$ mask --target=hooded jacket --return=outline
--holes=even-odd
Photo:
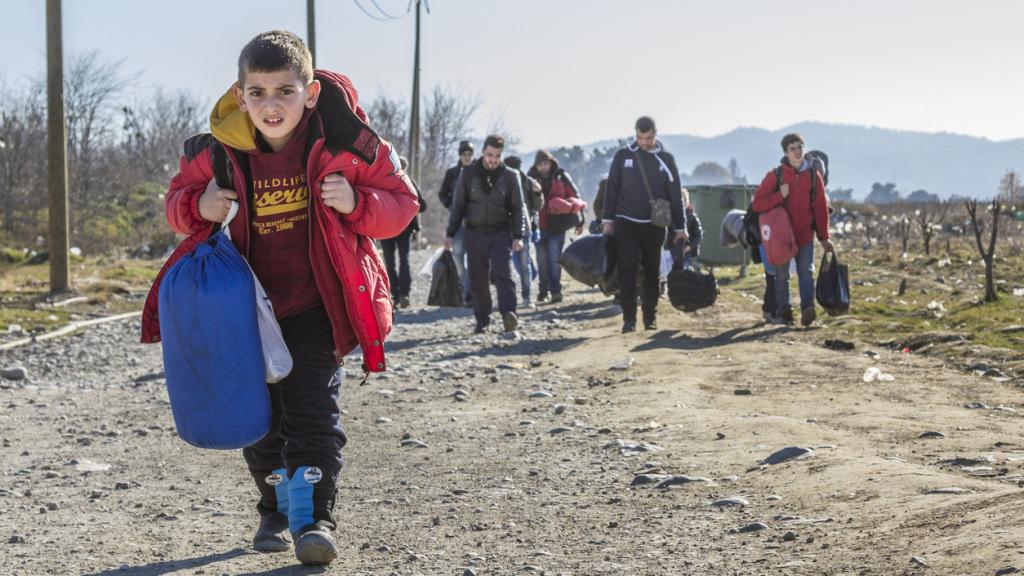
[[[318,69],[314,75],[321,85],[320,97],[309,122],[306,150],[307,179],[311,200],[309,204],[310,259],[316,283],[332,326],[335,352],[340,358],[358,346],[362,348],[364,372],[386,370],[383,343],[392,326],[392,305],[387,273],[370,239],[396,236],[410,223],[419,206],[412,184],[400,168],[396,152],[369,127],[352,82],[344,75]],[[186,140],[178,174],[172,180],[165,200],[168,223],[174,231],[188,236],[174,251],[154,281],[143,312],[141,341],[147,343],[160,341],[157,295],[164,274],[171,266],[211,236],[219,224],[204,220],[199,214],[198,200],[214,176],[212,150],[214,140],[224,147],[234,188],[238,192],[239,214],[230,224],[231,239],[244,257],[248,257],[249,223],[247,153],[256,149],[255,128],[247,113],[239,109],[230,88],[211,112],[211,133],[202,133]],[[322,179],[333,172],[345,176],[356,193],[356,206],[352,213],[342,215],[324,204],[320,196]]]
[[[674,157],[662,148],[661,142],[656,142],[655,148],[649,152],[644,151],[634,142],[619,150],[614,157],[610,166],[604,202],[602,219],[607,222],[619,218],[641,223],[650,223],[651,216],[650,197],[670,200],[673,225],[674,230],[687,230],[686,217],[682,202],[681,184]],[[643,168],[651,189],[649,197],[639,169]]]
[[[553,155],[545,150],[539,150],[536,155],[534,163],[527,175],[536,179],[541,183],[542,189],[543,204],[539,214],[539,226],[542,231],[548,231],[548,224],[549,216],[560,212],[551,211],[550,205],[551,201],[557,198],[568,200],[572,198],[579,199],[579,193],[569,174],[561,167]],[[542,175],[537,168],[537,164],[544,159],[552,164],[547,176]]]
[[[789,214],[796,242],[801,246],[812,242],[816,234],[819,240],[823,241],[829,239],[829,202],[822,176],[817,170],[812,170],[813,163],[805,159],[800,169],[793,169],[787,158],[783,157],[781,163],[782,183],[777,183],[774,169],[767,173],[755,193],[752,205],[753,210],[759,213],[766,212],[779,205],[783,205]],[[789,184],[789,195],[784,199],[779,191],[781,184]],[[812,203],[811,196],[812,178],[817,178],[817,193]]]

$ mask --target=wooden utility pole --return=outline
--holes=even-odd
[[[410,113],[409,146],[408,153],[409,165],[412,178],[418,182],[420,181],[420,157],[419,153],[420,141],[420,34],[421,0],[415,0],[416,8],[415,35],[414,64],[412,99]]]
[[[316,52],[315,29],[315,0],[307,0],[307,46],[312,56],[313,67],[316,68]]]
[[[48,185],[49,209],[48,213],[50,289],[52,293],[67,291],[69,287],[69,220],[67,180],[67,149],[64,99],[61,0],[47,0],[46,5],[48,125]]]

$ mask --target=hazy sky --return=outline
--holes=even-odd
[[[1024,137],[1024,116],[1019,111],[1024,91],[1024,3],[1016,0],[718,0],[433,0],[423,20],[422,81],[425,88],[441,83],[480,97],[484,105],[476,118],[478,137],[500,116],[525,148],[587,142],[629,134],[637,115],[652,114],[663,133],[721,134],[742,125],[774,129],[804,120],[862,124],[914,130],[959,132],[998,140]],[[141,73],[142,86],[186,87],[213,100],[233,81],[238,50],[257,32],[286,27],[305,37],[305,0],[170,0],[64,0],[64,36],[67,55],[98,49],[110,60],[123,60],[123,71]],[[349,74],[366,102],[383,91],[407,98],[411,91],[414,18],[377,22],[359,12],[354,0],[319,0],[317,7],[318,65]],[[4,34],[0,43],[0,81],[13,86],[45,71],[45,0],[2,0]],[[392,14],[404,14],[409,0],[375,0]],[[372,11],[374,0],[359,0]]]

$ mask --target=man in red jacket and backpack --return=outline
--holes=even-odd
[[[816,235],[826,253],[834,249],[829,234],[829,203],[821,169],[815,160],[804,156],[804,141],[799,134],[792,133],[784,136],[781,144],[785,154],[777,168],[767,173],[756,191],[752,205],[754,211],[764,213],[780,205],[785,208],[789,216],[798,251],[795,257],[799,288],[801,311],[801,324],[806,327],[812,324],[816,317],[814,296],[813,241]],[[774,266],[775,295],[777,306],[776,323],[794,324],[794,316],[790,306],[789,287],[790,262]]]
[[[262,517],[253,542],[257,551],[290,551],[293,540],[297,559],[304,564],[328,564],[337,557],[337,546],[330,534],[336,527],[333,511],[346,436],[341,426],[339,403],[342,358],[358,345],[362,349],[364,373],[386,369],[382,342],[392,326],[392,306],[387,273],[370,239],[394,237],[405,229],[420,206],[412,184],[401,169],[396,151],[370,128],[350,80],[339,73],[313,69],[311,54],[298,35],[280,30],[259,34],[243,48],[238,60],[238,81],[220,98],[211,116],[211,132],[190,137],[165,199],[170,228],[189,236],[174,252],[154,282],[142,317],[142,342],[160,341],[157,295],[164,273],[177,261],[205,241],[226,218],[232,201],[239,204],[238,216],[229,223],[231,239],[267,291],[293,361],[292,373],[270,388],[273,416],[269,433],[242,453],[261,496],[256,507]],[[233,188],[220,188],[214,174],[225,175]]]

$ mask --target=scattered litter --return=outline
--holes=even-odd
[[[865,372],[863,376],[863,380],[865,383],[869,383],[877,381],[882,382],[890,382],[895,381],[895,377],[890,374],[884,373],[877,367],[869,367]]]

